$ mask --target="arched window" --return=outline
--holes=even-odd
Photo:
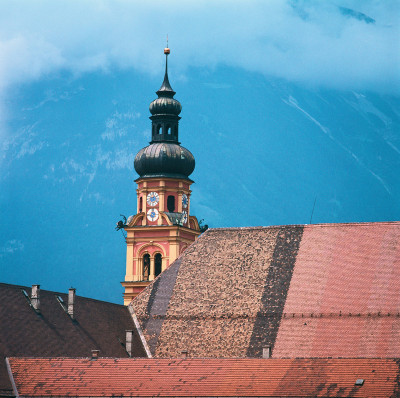
[[[160,125],[157,126],[158,134],[162,134],[162,126]]]
[[[167,199],[167,207],[169,212],[174,212],[175,210],[175,197],[173,195],[169,195]]]
[[[155,276],[157,276],[161,273],[162,269],[162,255],[159,253],[158,252],[155,256]]]
[[[142,212],[143,204],[143,197],[140,197],[139,202],[139,213]]]
[[[143,257],[143,280],[145,280],[145,281],[149,280],[150,268],[150,255],[146,253]]]
[[[170,135],[171,135],[171,129],[170,125],[167,125],[167,134]]]

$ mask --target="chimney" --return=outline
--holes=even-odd
[[[33,308],[36,310],[34,311],[40,312],[40,285],[32,285],[31,296],[30,300]]]
[[[68,315],[72,318],[70,319],[75,319],[74,309],[75,295],[76,289],[72,288],[70,288],[68,294]]]
[[[186,350],[182,350],[184,351],[181,351],[183,358],[187,358],[188,356],[188,351]]]
[[[125,347],[127,352],[130,358],[132,355],[132,346],[133,334],[133,330],[126,330],[126,343]]]
[[[262,358],[267,359],[271,357],[271,346],[265,346],[264,348],[263,346],[262,357]]]
[[[97,360],[99,355],[100,350],[94,349],[92,350],[91,351],[91,355],[92,353],[91,360]]]

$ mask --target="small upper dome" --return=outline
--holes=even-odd
[[[194,171],[195,165],[195,161],[194,157],[190,151],[176,143],[164,142],[160,142],[158,143],[154,143],[140,150],[137,154],[134,161],[134,168],[140,177],[160,177],[183,178],[187,178]]]
[[[182,109],[182,107],[179,101],[173,98],[165,97],[160,97],[151,102],[149,109],[152,115],[159,114],[168,114],[179,115]]]
[[[164,79],[160,88],[157,92],[158,98],[151,103],[149,108],[152,115],[150,118],[152,121],[152,138],[150,145],[140,150],[137,154],[134,161],[134,168],[141,178],[164,177],[188,179],[189,175],[194,171],[195,165],[195,161],[194,157],[190,151],[180,145],[178,141],[178,130],[180,117],[179,115],[182,109],[180,102],[173,98],[175,94],[169,82],[168,75],[168,66],[167,57],[170,52],[167,48],[164,52],[166,55],[166,65]]]

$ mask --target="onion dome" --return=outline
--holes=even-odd
[[[180,145],[178,141],[178,130],[180,117],[179,115],[182,108],[181,104],[174,98],[175,92],[170,85],[168,77],[168,56],[170,52],[169,47],[163,50],[166,57],[166,63],[164,79],[160,89],[156,92],[158,96],[150,105],[151,118],[152,124],[152,138],[150,145],[140,150],[136,156],[134,162],[135,169],[141,178],[157,177],[188,178],[195,168],[195,161],[193,156],[190,151]]]
[[[161,97],[156,99],[150,104],[149,109],[152,115],[159,114],[168,114],[179,115],[182,109],[180,102],[173,98],[163,97]]]
[[[168,56],[170,52],[169,48],[165,48],[164,52],[166,56],[166,63],[164,79],[162,84],[160,88],[156,93],[159,97],[151,103],[149,108],[152,115],[164,114],[165,115],[169,114],[174,115],[179,115],[182,109],[181,103],[172,97],[176,94],[172,88],[169,82],[168,75]]]
[[[185,148],[175,143],[164,142],[160,143],[154,143],[140,150],[136,156],[134,162],[134,166],[137,173],[142,177],[160,177],[183,178],[187,179],[190,174],[194,171],[195,165],[195,159],[191,152]]]

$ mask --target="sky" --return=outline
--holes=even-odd
[[[94,71],[105,71],[115,67],[155,74],[161,72],[162,62],[159,56],[159,49],[168,33],[179,72],[183,74],[190,67],[205,67],[211,69],[221,64],[313,85],[325,85],[338,88],[363,88],[397,93],[400,85],[398,71],[399,5],[397,1],[290,1],[230,1],[210,2],[154,1],[148,4],[132,1],[60,1],[56,3],[49,1],[5,1],[1,2],[0,52],[1,56],[0,83],[1,89],[36,80],[63,70],[78,74]]]
[[[179,139],[196,157],[192,202],[193,213],[212,227],[223,227],[328,222],[394,221],[400,219],[400,183],[398,173],[400,162],[400,3],[396,1],[312,1],[155,1],[148,3],[133,1],[4,1],[0,2],[0,281],[26,285],[41,283],[44,289],[64,291],[73,284],[79,294],[122,303],[120,285],[125,269],[125,242],[114,226],[121,214],[130,215],[135,213],[134,155],[150,141],[149,105],[162,82],[164,63],[163,49],[168,35],[170,49],[170,81],[183,108]]]

